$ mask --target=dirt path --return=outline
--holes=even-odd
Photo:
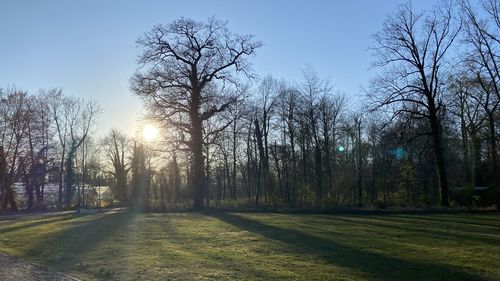
[[[55,272],[31,263],[19,258],[10,256],[0,253],[0,275],[2,281],[79,281],[79,280],[66,275],[61,273]]]

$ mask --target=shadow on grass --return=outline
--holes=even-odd
[[[403,222],[396,220],[386,219],[385,217],[382,219],[376,219],[369,217],[363,218],[363,220],[356,220],[356,218],[350,217],[343,217],[337,216],[333,219],[337,221],[341,221],[346,223],[355,224],[362,226],[369,226],[381,229],[387,229],[397,231],[402,231],[408,233],[413,233],[434,239],[461,241],[465,241],[473,243],[480,242],[494,246],[500,245],[500,239],[493,237],[483,237],[481,232],[477,233],[470,232],[470,231],[458,228],[458,227],[452,230],[459,230],[468,234],[458,233],[445,229],[435,228],[441,226],[438,224],[431,226],[425,225],[419,226],[414,222],[413,226],[408,222]]]
[[[26,218],[10,220],[9,223],[13,223],[15,225],[2,227],[0,224],[0,234],[3,234],[14,231],[34,227],[45,224],[55,222],[61,222],[75,219],[76,217],[72,214],[62,214],[60,215],[56,215],[48,217]]]
[[[184,268],[193,266],[197,269],[191,268],[191,272],[181,278],[184,280],[192,280],[196,279],[213,280],[246,280],[250,277],[254,280],[287,280],[286,276],[278,272],[272,268],[268,270],[254,266],[253,261],[248,261],[249,257],[231,247],[235,247],[234,242],[230,238],[221,243],[220,239],[225,239],[219,236],[207,241],[197,233],[193,233],[188,237],[176,230],[176,222],[168,218],[159,226],[173,247],[174,251],[162,251],[159,255],[161,259],[169,262],[174,257],[175,261],[182,264],[180,267]],[[167,278],[163,280],[171,280]],[[207,217],[203,216],[204,220]],[[221,221],[214,219],[218,222]]]
[[[398,215],[392,217],[395,218],[416,220],[426,221],[432,223],[444,223],[442,222],[448,223],[463,224],[473,226],[482,226],[491,228],[492,227],[500,227],[500,217],[499,213],[484,213],[479,217],[475,215],[470,215],[460,218],[445,216],[434,217],[426,216],[420,216]]]
[[[352,268],[366,273],[374,278],[384,280],[488,280],[478,275],[465,271],[461,268],[448,265],[425,263],[427,262],[413,261],[400,259],[382,254],[366,251],[359,248],[346,245],[336,242],[332,239],[326,239],[313,236],[296,230],[283,228],[262,223],[258,221],[233,214],[227,213],[216,212],[207,214],[243,230],[251,232],[265,237],[269,239],[287,244],[291,251],[296,251],[298,255],[310,254],[330,264],[348,268]]]
[[[123,230],[136,215],[134,212],[118,212],[114,213],[86,214],[72,215],[85,221],[80,221],[68,228],[64,228],[57,232],[47,237],[41,237],[38,242],[28,249],[26,254],[36,259],[45,265],[56,270],[66,272],[78,266],[82,256],[96,248],[104,241],[111,238],[117,233]]]

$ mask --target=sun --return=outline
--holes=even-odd
[[[154,125],[148,124],[144,126],[143,133],[143,137],[145,141],[152,141],[157,138],[158,132],[158,130]]]

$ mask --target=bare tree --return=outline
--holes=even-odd
[[[29,102],[27,93],[14,89],[9,89],[5,94],[0,88],[0,125],[1,129],[0,134],[0,182],[1,208],[6,209],[8,204],[13,211],[18,209],[15,197],[15,193],[13,185],[17,179],[18,172],[20,167],[19,163],[21,152],[27,133],[27,128],[29,115],[28,104]]]
[[[283,138],[282,142],[285,147],[285,154],[289,161],[286,162],[284,167],[285,173],[285,184],[286,196],[285,200],[292,208],[296,202],[296,196],[298,183],[297,168],[297,154],[295,149],[296,145],[297,131],[296,127],[297,119],[297,112],[299,111],[298,104],[300,96],[300,92],[296,88],[289,86],[285,86],[280,90],[278,104],[278,113],[282,123],[283,123]]]
[[[395,115],[407,113],[416,118],[424,118],[428,120],[434,148],[434,153],[439,175],[439,181],[441,192],[441,202],[443,206],[449,206],[447,174],[442,137],[440,114],[443,108],[441,87],[444,80],[442,74],[446,65],[446,55],[459,32],[460,27],[454,24],[452,2],[444,2],[428,13],[415,13],[410,3],[400,7],[385,20],[383,29],[375,35],[375,43],[374,48],[377,59],[376,65],[385,69],[384,74],[378,76],[372,83],[372,97],[376,107],[393,105],[395,109]]]
[[[345,94],[330,95],[329,93],[324,93],[320,100],[319,105],[320,117],[322,130],[323,146],[323,152],[325,160],[325,171],[327,179],[327,185],[328,197],[332,197],[333,193],[333,182],[335,178],[335,174],[337,154],[337,149],[336,149],[338,133],[339,120],[346,108],[347,103],[347,99]]]
[[[237,35],[230,32],[224,22],[211,18],[205,23],[182,18],[167,25],[157,25],[149,32],[140,37],[137,42],[144,50],[138,61],[142,68],[131,78],[132,89],[137,95],[143,98],[146,104],[153,113],[162,115],[164,121],[181,129],[190,137],[188,144],[193,156],[192,176],[191,180],[194,190],[194,207],[203,207],[206,190],[204,170],[203,141],[203,122],[211,118],[218,113],[224,111],[235,100],[226,96],[210,96],[212,92],[208,90],[217,82],[223,86],[227,82],[236,83],[235,73],[241,72],[250,76],[251,67],[246,58],[254,54],[257,48],[261,46],[260,42],[254,40],[251,35]],[[179,113],[189,116],[189,122],[179,122],[171,117]]]
[[[68,208],[70,206],[73,193],[73,185],[75,182],[74,162],[76,157],[77,151],[85,142],[89,133],[96,122],[98,116],[102,110],[98,103],[93,100],[86,101],[78,100],[75,107],[72,111],[71,120],[69,128],[70,145],[67,159],[66,160],[66,169],[65,180],[66,204]],[[77,207],[80,208],[81,200],[81,191],[82,193],[81,185],[78,185],[77,190]],[[85,161],[83,157],[82,167],[85,165]],[[83,152],[81,156],[85,156]]]
[[[129,199],[127,179],[131,164],[126,161],[131,149],[131,145],[130,141],[125,134],[115,129],[111,129],[107,136],[102,141],[103,149],[107,160],[111,164],[112,170],[108,172],[114,177],[114,184],[112,189],[116,197],[123,204],[127,204]]]
[[[327,81],[320,78],[318,73],[313,68],[309,67],[303,71],[304,81],[301,87],[301,91],[303,98],[305,108],[304,109],[305,116],[308,123],[314,146],[315,180],[315,186],[316,204],[319,206],[323,197],[324,190],[323,189],[323,156],[322,158],[323,144],[321,137],[320,123],[321,107],[321,97],[331,95],[331,87]]]
[[[49,149],[53,147],[52,142],[53,135],[50,127],[52,120],[50,116],[46,97],[43,92],[38,95],[28,96],[25,102],[27,111],[26,116],[26,137],[24,141],[24,152],[20,156],[20,166],[25,187],[25,193],[27,200],[27,206],[30,210],[35,204],[34,199],[36,194],[36,204],[40,206],[43,202],[46,173],[52,161],[48,155]]]
[[[58,206],[62,206],[63,193],[66,206],[70,208],[75,182],[75,159],[77,151],[85,140],[92,126],[95,124],[97,117],[101,110],[99,105],[94,101],[87,101],[79,100],[67,97],[63,95],[61,90],[54,89],[50,93],[51,96],[49,104],[52,116],[53,117],[62,151],[61,155],[61,159]],[[78,205],[80,202],[80,186],[78,189]]]
[[[481,130],[485,125],[486,116],[481,109],[481,104],[484,104],[484,94],[477,86],[477,82],[461,69],[461,72],[450,78],[449,89],[450,111],[459,119],[460,127],[460,133],[462,141],[462,149],[466,183],[473,186],[477,186],[480,182],[479,178],[480,160],[480,141],[479,134]]]
[[[484,77],[484,82],[491,92],[500,100],[500,22],[500,1],[496,0],[487,0],[481,1],[480,7],[484,12],[485,18],[480,18],[478,14],[477,8],[472,5],[469,0],[460,0],[462,16],[466,22],[464,30],[464,42],[468,45],[469,49],[464,60]]]
[[[361,137],[362,133],[361,131],[362,129],[363,117],[362,112],[356,112],[353,117],[353,121],[355,126],[356,144],[356,185],[358,193],[358,206],[361,207],[363,206],[363,195],[362,176],[363,178],[362,171],[363,162],[362,143]]]
[[[270,147],[269,143],[272,121],[274,115],[279,93],[279,82],[271,76],[269,75],[262,79],[258,89],[258,92],[255,99],[255,135],[259,150],[259,176],[257,192],[257,199],[261,194],[261,190],[264,197],[264,203],[267,204],[270,190],[269,181],[269,168],[270,170],[269,155]]]
[[[464,41],[468,48],[464,57],[465,64],[473,74],[481,92],[480,98],[475,98],[485,111],[488,123],[490,152],[490,166],[492,178],[492,185],[496,188],[500,188],[497,149],[497,133],[496,124],[497,114],[500,104],[500,1],[496,0],[486,0],[481,2],[478,8],[474,7],[468,0],[460,0],[461,11],[466,23],[464,30]],[[480,17],[478,11],[480,8],[483,12],[484,18]],[[500,198],[496,203],[500,208]],[[477,95],[471,95],[474,99]]]
[[[246,109],[245,104],[248,93],[248,86],[238,91],[238,98],[234,105],[229,110],[229,117],[231,121],[230,129],[231,147],[232,162],[231,177],[232,180],[231,185],[231,197],[233,200],[237,199],[237,168],[238,158],[237,149],[238,151],[239,138],[241,135],[245,123],[240,121],[246,113]]]
[[[54,121],[55,128],[59,142],[60,156],[58,165],[59,169],[59,179],[58,198],[57,205],[61,209],[63,202],[64,174],[64,160],[66,159],[68,138],[70,119],[70,110],[73,105],[74,101],[64,96],[61,89],[54,88],[46,91],[42,91],[43,94],[47,95],[48,99],[48,104],[51,116]]]

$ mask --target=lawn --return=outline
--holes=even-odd
[[[500,214],[294,214],[260,213],[225,213],[221,212],[193,213],[141,214],[129,212],[78,214],[63,213],[16,218],[0,217],[0,251],[21,257],[54,270],[61,271],[84,280],[451,280],[500,280]]]

